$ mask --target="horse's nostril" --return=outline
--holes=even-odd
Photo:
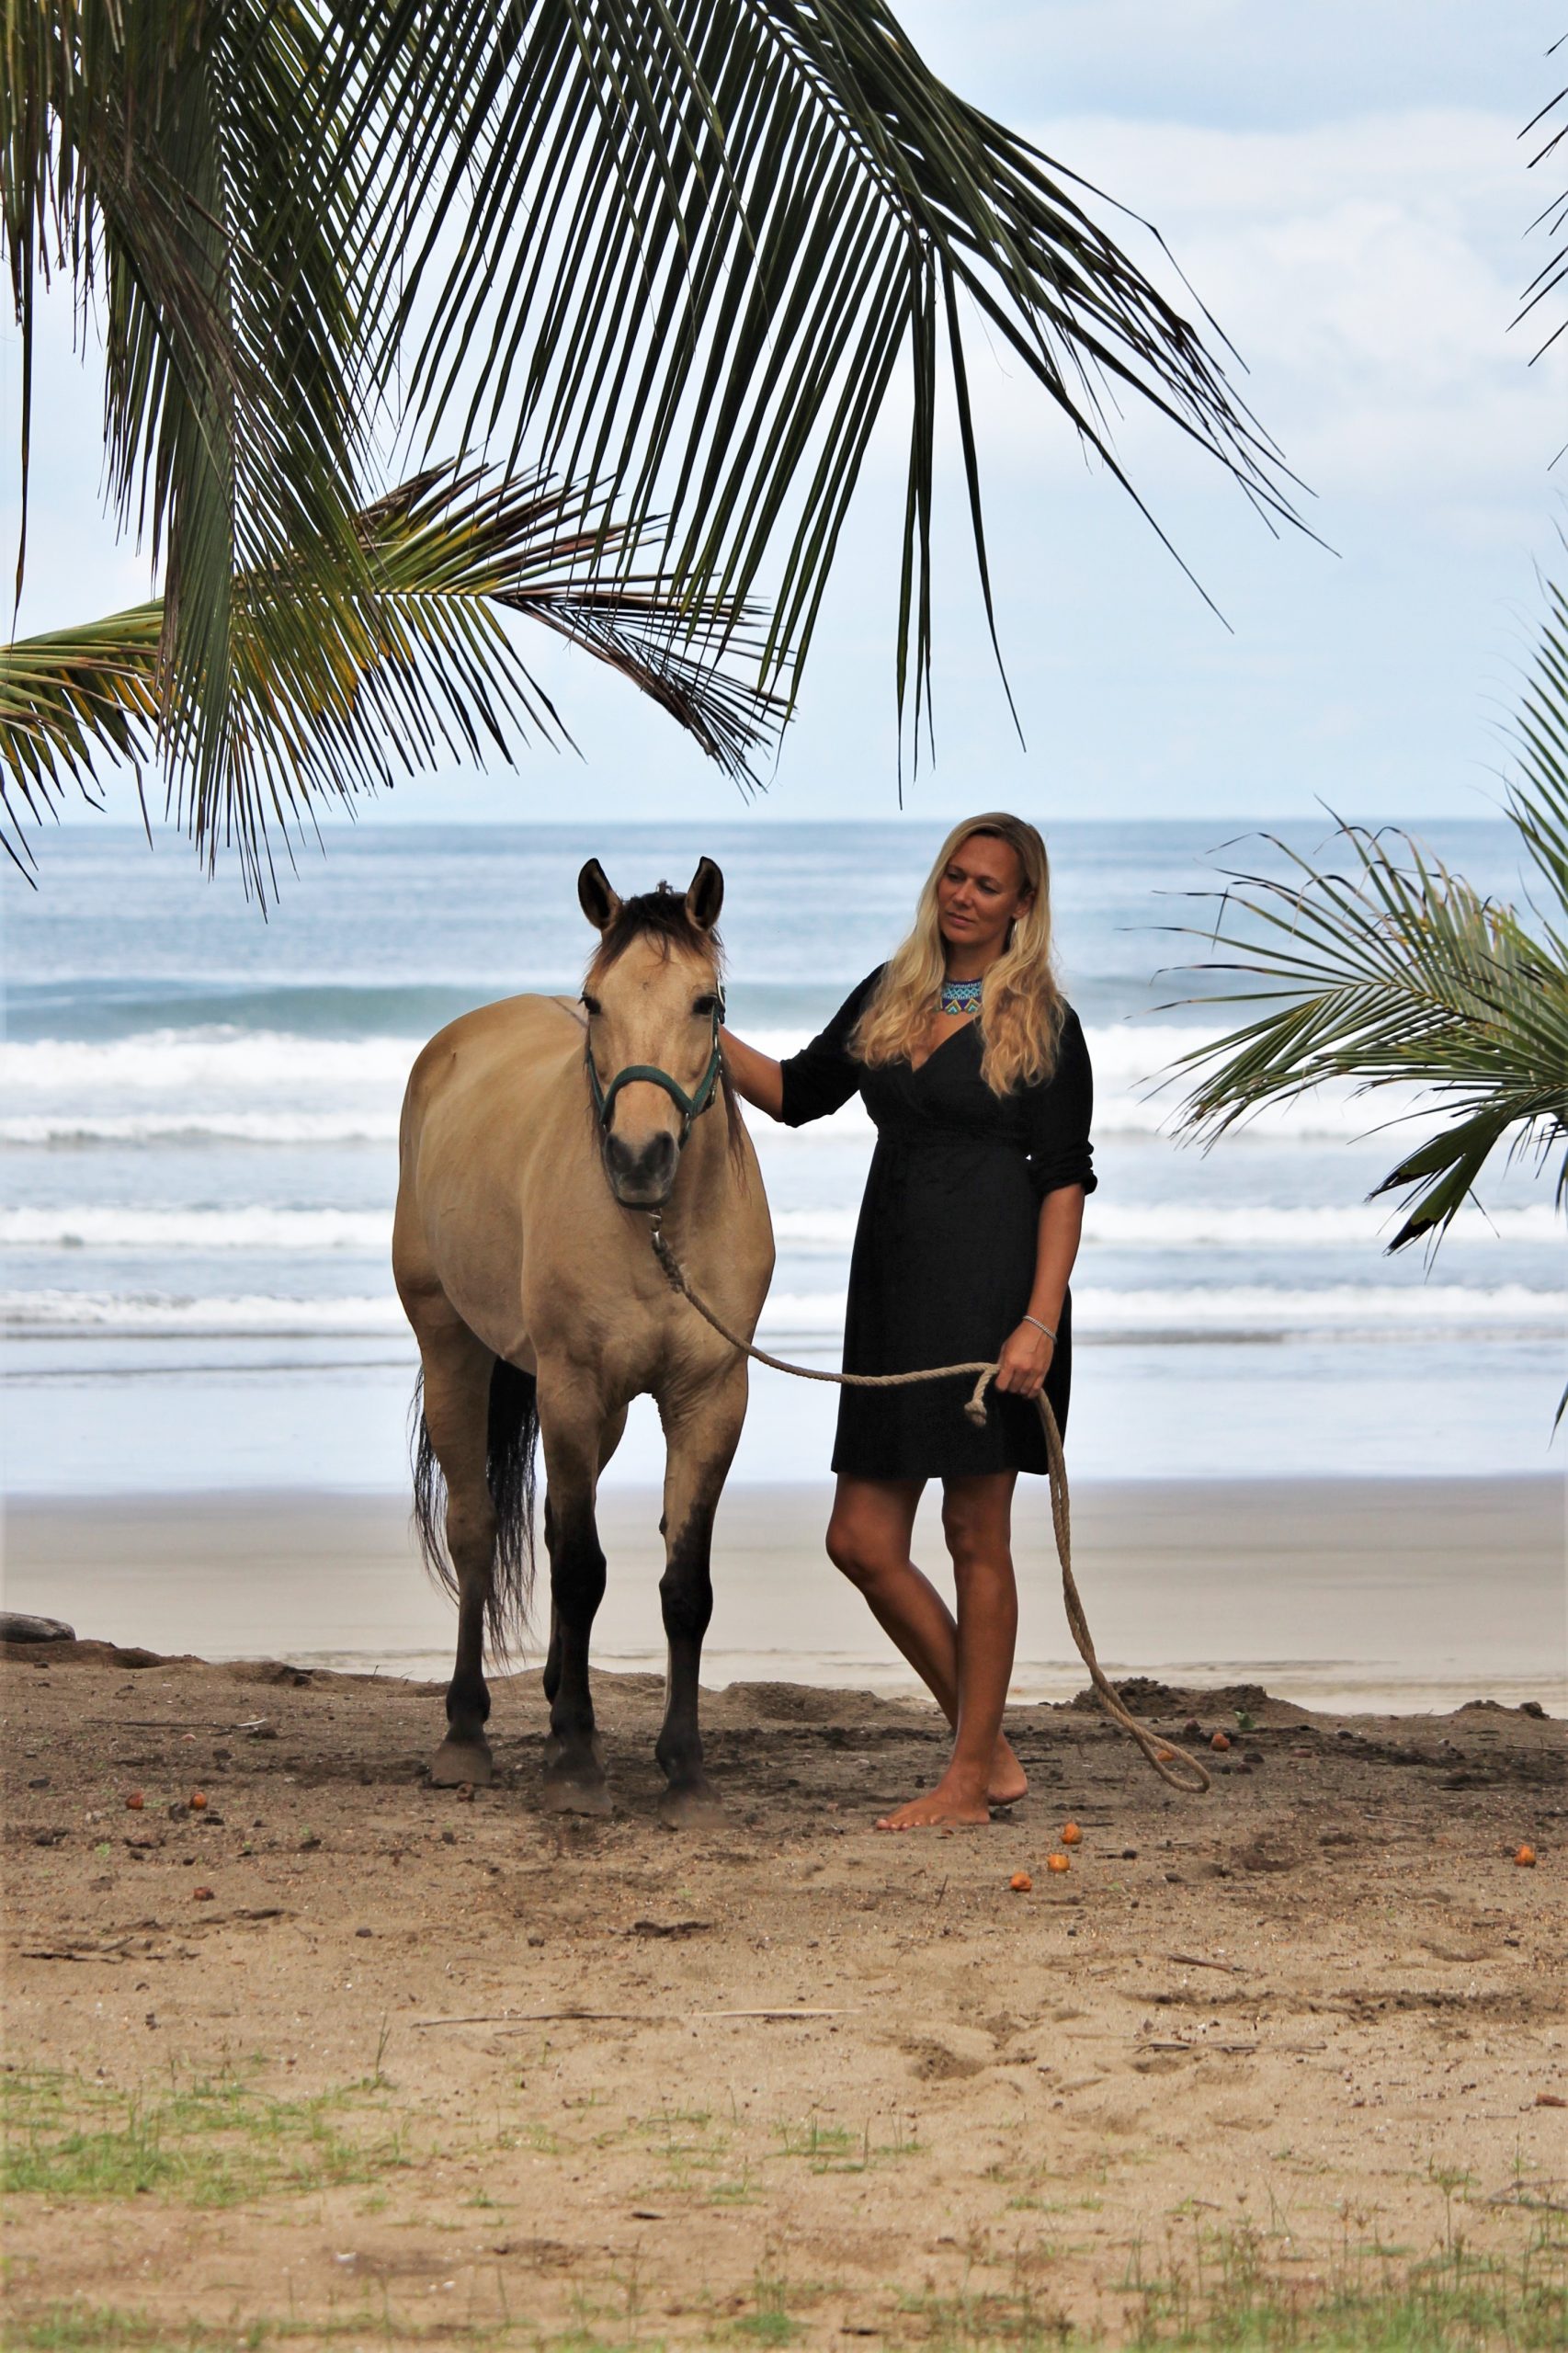
[[[606,1139],[605,1154],[608,1171],[618,1193],[642,1196],[664,1193],[673,1181],[678,1158],[678,1147],[675,1138],[666,1132],[655,1136],[636,1149],[613,1131]]]

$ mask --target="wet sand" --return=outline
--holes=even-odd
[[[1301,1705],[1344,1710],[1451,1708],[1474,1696],[1568,1707],[1568,1598],[1562,1480],[1543,1476],[1417,1481],[1355,1480],[1082,1483],[1073,1493],[1075,1568],[1101,1660],[1111,1673],[1256,1680]],[[5,1524],[6,1606],[64,1617],[83,1634],[217,1659],[269,1654],[310,1665],[436,1677],[449,1666],[453,1614],[414,1561],[404,1496],[269,1491],[13,1503]],[[829,1489],[733,1484],[722,1504],[715,1555],[716,1608],[703,1669],[710,1686],[764,1679],[908,1691],[913,1681],[821,1550]],[[596,1631],[596,1654],[608,1668],[661,1671],[659,1498],[653,1490],[608,1486],[600,1501],[611,1584]],[[1015,1515],[1022,1615],[1015,1692],[1019,1701],[1066,1698],[1084,1681],[1065,1628],[1042,1482],[1026,1483]],[[928,1501],[917,1555],[934,1571],[943,1553]]]

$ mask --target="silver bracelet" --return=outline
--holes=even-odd
[[[1058,1334],[1038,1319],[1027,1313],[1020,1319],[1043,1334],[1055,1345]]]

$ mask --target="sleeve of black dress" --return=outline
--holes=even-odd
[[[1090,1138],[1093,1104],[1093,1079],[1088,1051],[1077,1016],[1068,1008],[1060,1039],[1056,1069],[1051,1077],[1027,1091],[1025,1105],[1029,1175],[1038,1199],[1068,1186],[1081,1185],[1086,1194],[1096,1188]]]
[[[781,1061],[782,1091],[781,1120],[792,1128],[828,1115],[842,1108],[858,1088],[862,1068],[850,1054],[848,1041],[881,968],[858,985],[820,1034],[797,1054]]]

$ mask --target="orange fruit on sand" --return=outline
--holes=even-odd
[[[1062,1841],[1064,1846],[1070,1846],[1080,1842],[1082,1838],[1082,1832],[1077,1823],[1070,1821],[1063,1827],[1061,1833]]]
[[[1212,1736],[1210,1743],[1211,1749],[1221,1752],[1229,1750],[1232,1745],[1228,1736],[1221,1731],[1217,1731]]]
[[[125,1800],[125,1804],[128,1810],[144,1810],[144,1794],[140,1789],[128,1793]]]
[[[208,1802],[205,1793],[198,1789],[191,1792],[188,1801],[190,1810],[199,1811],[205,1808]]]
[[[1010,1891],[1017,1893],[1028,1893],[1032,1891],[1032,1877],[1026,1871],[1019,1870],[1014,1873],[1008,1882]]]
[[[1521,1867],[1534,1867],[1538,1861],[1534,1848],[1525,1843],[1517,1848],[1513,1857],[1515,1864]]]
[[[1048,1870],[1054,1873],[1066,1872],[1070,1868],[1070,1859],[1067,1855],[1061,1853],[1051,1853],[1047,1859]]]

